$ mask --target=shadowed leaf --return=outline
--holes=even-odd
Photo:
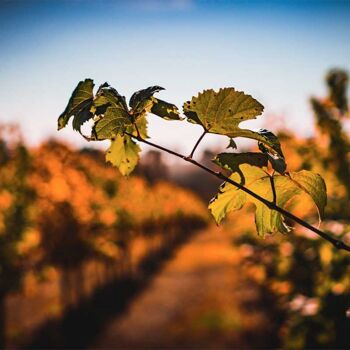
[[[179,114],[178,108],[173,104],[164,101],[159,99],[153,98],[153,105],[150,112],[164,119],[169,120],[182,120],[182,119]]]
[[[94,100],[94,106],[96,107],[97,111],[96,110],[96,115],[103,114],[104,112],[102,107],[105,107],[105,110],[108,106],[112,106],[116,108],[120,108],[126,110],[124,111],[128,111],[128,108],[126,102],[125,97],[119,94],[117,90],[112,87],[107,83],[103,83],[99,88],[96,94],[96,96]]]
[[[84,81],[80,81],[71,96],[67,106],[63,113],[59,116],[58,121],[58,130],[62,129],[68,124],[69,120],[74,115],[76,119],[73,125],[74,129],[80,131],[80,126],[86,121],[92,117],[93,115],[89,113],[90,108],[92,104],[93,96],[93,90],[94,84],[92,79],[85,79]]]
[[[244,175],[241,171],[239,167],[242,164],[247,164],[261,168],[267,167],[268,163],[268,156],[262,153],[250,152],[246,152],[244,153],[222,153],[217,155],[213,161],[218,165],[224,169],[239,173],[241,177],[241,183],[244,184],[245,182]]]
[[[90,103],[88,104],[87,104],[85,108],[84,108],[78,113],[76,113],[73,119],[72,125],[74,130],[75,130],[81,133],[81,126],[86,122],[94,117],[94,115],[91,110],[93,109],[91,105],[91,103]]]
[[[281,150],[280,149],[280,153],[276,153],[273,149],[272,151],[266,147],[263,143],[259,142],[258,144],[259,148],[263,153],[267,155],[268,159],[270,162],[273,169],[281,174],[284,174],[286,170],[287,166],[286,162]]]
[[[155,93],[165,89],[159,86],[152,86],[145,89],[140,90],[134,93],[131,97],[129,102],[129,106],[134,110],[138,109],[138,105],[142,102],[151,98]]]

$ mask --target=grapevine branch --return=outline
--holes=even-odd
[[[336,239],[327,233],[322,231],[308,223],[300,218],[280,207],[273,202],[269,201],[237,182],[231,179],[220,172],[216,172],[202,164],[192,159],[193,154],[198,145],[204,136],[206,132],[206,130],[197,142],[189,157],[188,157],[176,152],[146,140],[139,136],[132,135],[131,133],[125,132],[125,134],[141,142],[153,147],[182,159],[200,168],[214,176],[224,181],[229,183],[253,197],[267,206],[269,209],[274,210],[304,227],[315,233],[332,244],[338,249],[344,250],[350,252],[350,246],[340,240]]]

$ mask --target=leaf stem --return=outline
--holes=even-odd
[[[139,141],[153,147],[187,161],[209,173],[214,176],[231,184],[258,200],[267,206],[269,209],[274,210],[304,227],[315,233],[332,244],[338,249],[346,250],[346,251],[350,252],[350,246],[342,241],[337,239],[313,226],[308,223],[300,218],[282,208],[278,206],[274,203],[269,201],[237,182],[231,179],[220,172],[216,172],[202,164],[196,161],[190,157],[188,157],[159,145],[153,143],[149,141],[145,140],[139,136],[135,136],[129,133],[125,132],[125,134],[137,139]],[[197,145],[204,136],[206,132],[206,130],[201,137],[197,142]]]
[[[136,121],[134,124],[137,135],[137,138],[140,139],[142,138],[140,132],[136,123]]]
[[[277,198],[276,191],[275,187],[274,180],[273,176],[269,176],[270,180],[271,188],[272,188],[273,200],[273,204],[276,204]]]
[[[204,131],[197,141],[188,158],[192,159],[195,151],[204,137],[207,132],[204,128]]]

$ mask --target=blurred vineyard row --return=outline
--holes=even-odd
[[[317,348],[350,348],[349,332],[350,328],[350,256],[348,252],[339,251],[327,242],[299,226],[289,236],[275,235],[262,240],[256,236],[252,223],[252,215],[249,208],[239,214],[233,214],[226,224],[227,231],[233,233],[233,244],[242,256],[242,272],[254,281],[255,288],[260,290],[270,318],[265,322],[270,322],[280,342],[280,347],[288,349]],[[349,110],[347,98],[348,77],[345,71],[333,70],[327,76],[326,80],[329,92],[325,98],[312,98],[311,103],[314,111],[316,131],[315,138],[303,139],[288,131],[281,131],[279,135],[290,170],[310,169],[322,175],[327,184],[328,202],[324,221],[321,228],[350,244],[350,137],[346,128],[349,117]],[[317,216],[311,203],[302,196],[290,209],[298,215],[317,225]],[[237,226],[237,216],[241,225]]]
[[[152,185],[140,177],[123,178],[116,170],[105,163],[103,153],[97,150],[85,149],[77,151],[65,144],[50,140],[35,148],[29,148],[23,143],[20,130],[16,126],[2,125],[0,132],[0,290],[2,343],[5,336],[9,339],[21,337],[23,332],[38,325],[48,318],[58,316],[65,310],[93,292],[95,288],[123,273],[130,273],[148,254],[175,240],[177,235],[184,235],[207,220],[207,211],[203,203],[192,193],[160,180]]]

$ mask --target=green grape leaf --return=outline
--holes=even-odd
[[[247,120],[254,119],[262,113],[264,108],[260,103],[251,96],[235,90],[234,88],[224,88],[216,92],[213,90],[205,90],[196,97],[194,97],[183,105],[183,109],[188,121],[194,123],[202,125],[207,132],[219,134],[228,136],[232,138],[239,137],[251,138],[264,143],[280,154],[281,150],[277,137],[271,133],[267,134],[261,130],[255,131],[239,128],[240,123]]]
[[[151,98],[144,100],[137,104],[136,108],[131,110],[130,114],[131,114],[133,121],[134,121],[142,117],[142,116],[146,116],[147,113],[149,113],[154,105],[154,99],[152,96]]]
[[[81,126],[86,122],[94,117],[94,113],[92,112],[94,108],[92,107],[91,103],[89,103],[78,113],[76,113],[73,119],[72,125],[74,130],[75,130],[81,133]]]
[[[135,123],[142,139],[146,139],[148,138],[147,127],[148,124],[147,119],[145,115],[144,115],[137,119]],[[131,125],[127,127],[126,131],[136,137],[139,136],[134,125]]]
[[[117,90],[112,87],[107,83],[103,83],[99,88],[96,94],[94,101],[94,105],[96,108],[95,114],[98,115],[103,114],[108,107],[111,106],[115,108],[120,108],[128,112],[128,108],[126,102],[125,97],[119,94]]]
[[[289,176],[279,175],[270,176],[261,168],[246,163],[239,165],[240,173],[235,172],[229,177],[234,181],[242,183],[241,173],[244,175],[244,186],[272,203],[275,199],[275,204],[280,207],[284,208],[289,201],[294,197],[305,193],[309,195],[314,201],[320,214],[323,214],[326,203],[326,189],[324,181],[320,175],[307,171],[293,172],[289,173]],[[279,212],[270,209],[264,204],[227,182],[220,186],[218,195],[209,203],[209,208],[217,223],[223,219],[228,212],[242,208],[247,202],[252,202],[255,206],[255,221],[257,230],[259,235],[263,236],[268,233],[280,232],[285,233],[290,231],[290,227],[285,223],[284,218]],[[272,182],[276,193],[276,198],[274,198],[274,194]]]
[[[154,98],[153,95],[157,92],[165,89],[159,86],[153,86],[136,92],[132,96],[129,103],[130,107],[132,108],[131,113],[133,120],[136,120],[147,113],[151,112],[156,115],[168,120],[180,120],[179,112],[176,106],[167,102]]]
[[[191,101],[184,104],[184,111],[186,116],[188,112],[194,112],[196,116],[193,120],[193,115],[188,115],[189,121],[197,123],[199,122],[208,132],[223,134],[229,136],[232,132],[236,133],[240,122],[250,119],[254,119],[261,114],[264,108],[261,104],[249,95],[245,95],[243,92],[237,91],[233,88],[224,88],[216,92],[213,90],[205,90],[196,97],[193,97]]]
[[[152,86],[145,89],[140,90],[134,93],[131,97],[129,103],[129,105],[135,112],[138,108],[139,110],[138,105],[146,100],[148,100],[156,93],[160,91],[165,89],[159,86]]]
[[[106,153],[106,161],[110,163],[119,169],[120,173],[124,176],[128,175],[133,171],[137,164],[139,159],[139,153],[141,150],[138,144],[133,141],[130,136],[126,135],[122,136],[121,135],[117,135],[111,140],[111,144]]]
[[[74,129],[80,131],[80,127],[82,124],[93,116],[89,111],[92,104],[93,96],[93,90],[94,84],[92,79],[85,79],[84,81],[80,81],[77,86],[74,90],[70,98],[67,106],[63,113],[59,116],[58,121],[58,130],[64,128],[68,123],[71,117],[75,116],[74,126],[73,124]]]
[[[182,119],[179,114],[178,108],[175,105],[153,97],[153,104],[150,111],[154,114],[164,119],[169,120],[182,120]]]
[[[91,138],[98,140],[110,139],[114,137],[118,134],[122,134],[126,131],[127,127],[131,126],[130,116],[129,116],[128,112],[121,108],[112,105],[107,108],[104,114],[104,116],[97,120],[93,126]]]

